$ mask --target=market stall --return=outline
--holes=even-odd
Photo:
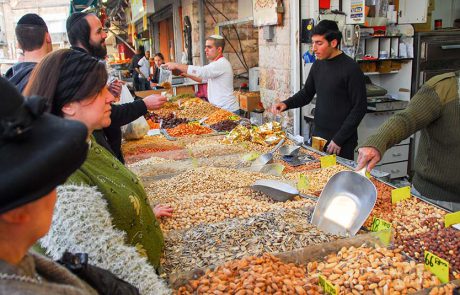
[[[128,165],[144,182],[152,206],[158,203],[171,205],[175,210],[173,217],[160,220],[165,237],[166,248],[162,263],[165,277],[178,294],[210,293],[215,294],[251,294],[256,293],[291,294],[407,294],[437,286],[460,278],[460,232],[445,220],[459,218],[447,211],[401,191],[395,191],[395,187],[376,178],[370,177],[377,190],[377,202],[358,235],[348,239],[323,232],[309,222],[319,196],[330,178],[338,172],[352,170],[348,163],[339,159],[331,161],[330,156],[302,145],[295,158],[297,162],[277,152],[272,163],[262,170],[254,171],[250,165],[258,156],[271,150],[280,140],[285,139],[285,146],[297,145],[281,128],[280,123],[270,122],[260,126],[253,126],[247,121],[196,98],[176,97],[148,117],[150,127],[159,131],[136,141],[127,141],[122,146]],[[250,186],[259,179],[279,180],[296,187],[309,198],[296,197],[286,202],[276,202],[263,193],[253,191]],[[436,288],[433,294],[451,294],[455,284]],[[385,230],[377,239],[368,231],[376,231]],[[440,261],[449,265],[441,270]]]

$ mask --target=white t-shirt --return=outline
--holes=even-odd
[[[144,55],[139,61],[138,64],[141,67],[139,68],[142,74],[147,78],[149,77],[150,69],[150,63]],[[139,78],[143,78],[142,76]]]
[[[189,65],[187,73],[194,76],[197,76],[203,79],[203,83],[207,81],[208,85],[207,89],[209,102],[214,105],[223,109],[233,112],[239,110],[239,104],[236,98],[233,94],[233,70],[231,64],[224,56],[216,60],[205,66],[195,66]]]

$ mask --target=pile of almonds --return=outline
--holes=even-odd
[[[339,252],[328,255],[322,262],[310,262],[307,266],[308,276],[307,289],[310,290],[322,291],[318,286],[320,274],[333,285],[338,287],[339,294],[404,294],[413,293],[423,289],[435,286],[440,285],[440,281],[437,277],[426,270],[424,264],[418,264],[414,261],[407,261],[401,252],[401,249],[374,248],[363,246],[356,248],[357,247],[342,248]]]
[[[349,170],[349,168],[339,164],[332,166],[327,168],[302,172],[287,173],[285,177],[293,181],[298,181],[301,173],[307,177],[309,186],[305,189],[301,190],[302,193],[308,194],[312,194],[317,193],[322,191],[326,184],[332,176],[339,172]]]
[[[286,265],[277,258],[269,254],[265,254],[260,257],[252,256],[226,263],[212,271],[208,270],[205,275],[196,280],[192,280],[186,285],[181,287],[177,290],[177,294],[233,294],[237,295],[250,294],[297,294],[302,295],[307,293],[305,289],[306,279],[306,273],[305,268],[291,263]]]

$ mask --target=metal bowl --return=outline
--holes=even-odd
[[[296,156],[298,153],[300,149],[300,146],[288,145],[287,146],[283,146],[279,149],[279,153],[283,156]]]

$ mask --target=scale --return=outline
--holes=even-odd
[[[395,99],[388,95],[383,95],[385,96],[380,96],[368,97],[367,100],[367,108],[368,110],[377,111],[389,111],[400,110],[405,109],[408,104],[408,101],[404,101]]]

